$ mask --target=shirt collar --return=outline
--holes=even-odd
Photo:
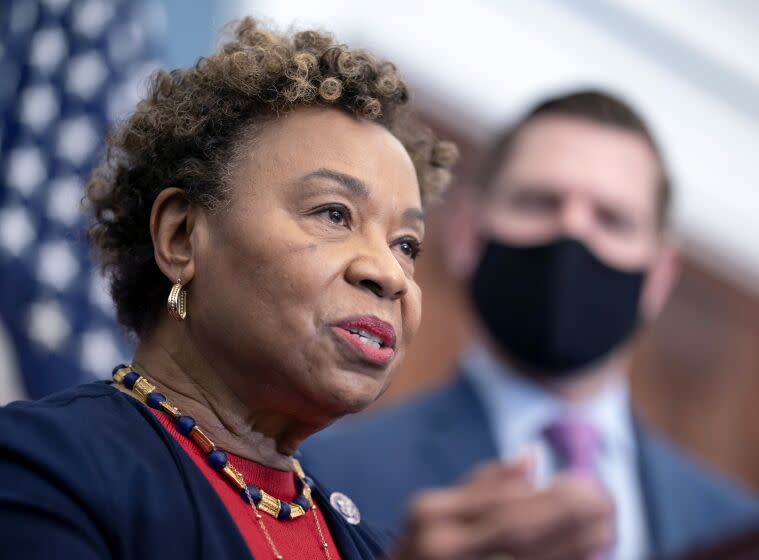
[[[568,417],[580,419],[590,423],[598,430],[603,452],[634,453],[635,440],[629,404],[629,392],[623,376],[606,387],[596,396],[580,404],[567,403],[539,385],[516,373],[481,346],[474,346],[465,353],[462,360],[463,371],[472,384],[495,428],[496,435],[509,450],[521,450],[539,439],[545,426],[553,421]]]

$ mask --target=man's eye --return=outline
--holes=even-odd
[[[559,203],[556,197],[550,195],[536,194],[524,194],[524,195],[513,198],[513,205],[518,208],[529,211],[553,211],[558,207]]]
[[[633,222],[629,219],[619,213],[613,211],[601,209],[597,213],[598,219],[606,229],[615,231],[621,233],[628,233],[634,229]]]

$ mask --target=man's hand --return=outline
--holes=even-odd
[[[524,560],[591,560],[608,550],[614,539],[613,503],[608,495],[593,481],[576,476],[566,475],[557,478],[550,487],[536,491],[529,480],[529,465],[524,461],[514,464],[492,463],[478,468],[465,480],[455,487],[425,491],[417,495],[410,503],[405,529],[393,560],[469,560],[490,558]]]

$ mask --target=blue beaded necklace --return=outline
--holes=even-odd
[[[197,424],[192,417],[184,414],[175,406],[144,377],[140,375],[128,364],[122,364],[115,367],[112,373],[113,380],[130,390],[137,398],[151,408],[167,414],[174,422],[178,432],[189,439],[201,449],[209,466],[224,477],[239,493],[242,500],[256,511],[256,517],[277,559],[281,558],[258,512],[262,511],[280,521],[291,520],[305,515],[308,510],[312,511],[321,542],[321,547],[328,560],[330,560],[328,545],[324,537],[312,498],[311,481],[305,474],[298,460],[293,458],[293,465],[298,478],[295,484],[301,494],[291,502],[280,500],[254,485],[246,483],[242,474],[229,462],[226,452],[216,446]]]

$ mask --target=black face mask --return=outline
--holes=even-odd
[[[471,295],[476,309],[490,333],[506,352],[521,364],[546,375],[564,377],[602,358],[632,334],[637,322],[639,300],[644,277],[644,272],[626,272],[614,269],[601,262],[585,245],[573,239],[562,239],[546,245],[529,247],[515,247],[491,240],[487,242],[484,253],[471,282]]]

